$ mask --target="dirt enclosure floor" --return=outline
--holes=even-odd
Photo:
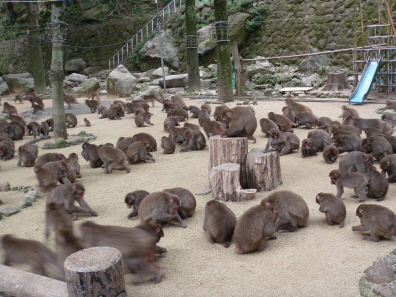
[[[169,251],[158,258],[157,263],[165,272],[161,283],[155,285],[147,280],[152,276],[145,275],[138,280],[124,268],[128,296],[329,296],[359,296],[358,283],[363,272],[376,258],[389,253],[396,247],[395,241],[385,240],[376,243],[361,240],[361,233],[351,231],[352,226],[360,224],[355,212],[358,205],[355,199],[349,198],[354,192],[347,188],[342,198],[347,208],[345,228],[331,227],[323,224],[324,214],[319,212],[319,205],[315,203],[316,194],[320,192],[336,193],[336,187],[330,184],[329,171],[338,168],[339,158],[334,165],[326,164],[320,152],[317,156],[302,159],[300,151],[280,158],[283,184],[273,191],[290,190],[302,196],[308,205],[310,214],[309,226],[294,233],[277,234],[277,239],[269,241],[269,245],[264,251],[245,255],[235,255],[233,243],[228,250],[221,245],[208,243],[202,229],[205,203],[213,198],[212,194],[196,196],[197,208],[194,216],[186,220],[187,229],[175,224],[164,230],[165,236],[158,244]],[[134,122],[134,115],[128,114],[121,120],[100,119],[96,114],[78,114],[77,128],[68,129],[68,134],[76,134],[81,131],[93,133],[97,138],[93,143],[98,145],[110,142],[114,144],[120,136],[130,137],[137,133],[146,132],[154,136],[158,144],[158,151],[153,153],[156,162],[136,165],[128,165],[132,172],[117,171],[106,176],[101,168],[92,169],[82,156],[79,160],[82,176],[81,181],[86,188],[85,197],[87,202],[99,214],[96,218],[77,213],[75,224],[76,234],[80,234],[79,225],[88,219],[100,224],[134,227],[139,224],[138,218],[126,219],[130,211],[124,203],[125,194],[134,190],[161,191],[166,188],[183,187],[194,193],[208,187],[208,147],[202,151],[179,153],[180,146],[173,155],[164,155],[159,145],[162,136],[169,135],[162,129],[166,116],[160,104],[156,103],[155,107],[151,108],[153,126],[137,128]],[[0,222],[1,234],[11,233],[21,238],[38,240],[44,242],[44,214],[46,195],[39,192],[39,197],[33,205],[10,217],[3,218]],[[1,161],[0,182],[8,181],[13,186],[38,186],[33,168],[17,167],[17,156],[7,162]],[[327,116],[335,120],[341,115],[341,106],[348,102],[305,102],[317,116]],[[254,107],[258,121],[272,111],[279,113],[284,105],[283,98],[278,101],[260,101]],[[272,192],[259,192],[255,199],[248,202],[227,204],[238,217],[250,207],[256,205]],[[360,106],[353,106],[363,118],[381,118],[374,110],[385,105],[368,103]],[[396,211],[396,184],[391,184],[385,200],[381,202],[367,201],[382,205]],[[255,133],[257,144],[249,143],[249,148],[265,148],[267,140],[259,127]],[[80,145],[55,150],[67,156],[74,152],[80,156],[82,150]],[[309,130],[298,128],[294,132],[302,140],[307,137]],[[22,113],[31,105],[26,101],[23,105],[11,103]],[[186,100],[186,104],[200,106],[204,100]],[[16,148],[34,137],[28,135],[21,141],[16,141]],[[52,234],[47,245],[54,249],[54,238]],[[85,127],[83,117],[90,119],[91,127]],[[56,151],[52,150],[39,150],[39,155]],[[45,100],[46,107],[51,107],[51,100]],[[189,119],[190,123],[198,124],[198,119]],[[78,98],[83,106],[86,98]],[[78,109],[80,105],[73,105],[72,109]],[[46,142],[40,141],[39,148]],[[108,97],[104,100],[119,99]],[[236,103],[229,103],[230,108]],[[213,112],[216,105],[211,105]]]

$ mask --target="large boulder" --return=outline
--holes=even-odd
[[[329,66],[330,64],[330,60],[325,56],[327,55],[318,55],[316,56],[311,56],[306,58],[302,61],[298,67],[298,70],[303,73],[308,74],[312,74],[318,71],[319,68],[322,67]],[[319,51],[311,47],[308,49],[308,53],[315,53],[319,52]]]
[[[81,88],[82,86],[86,92],[89,89],[96,90],[100,89],[100,84],[97,78],[94,77],[86,80],[81,84]]]
[[[163,77],[162,67],[159,68],[155,70],[151,73],[151,78],[152,80],[157,79],[159,79]],[[168,76],[169,74],[169,68],[165,66],[164,69],[165,76]]]
[[[33,90],[34,88],[34,79],[32,78],[25,78],[13,76],[5,76],[4,78],[6,82],[10,92],[17,93],[21,92],[22,91],[26,91]]]
[[[77,58],[79,59],[74,59],[67,62],[66,61],[65,68],[64,66],[66,72],[71,73],[77,73],[82,72],[86,67],[86,62],[81,58]]]
[[[103,20],[111,11],[111,9],[109,5],[107,4],[99,4],[90,9],[89,10],[84,12],[83,16],[83,20],[86,21],[92,21]]]
[[[174,75],[166,76],[165,79],[167,89],[169,88],[173,88],[186,87],[188,84],[188,74],[183,74],[179,75]],[[162,78],[159,82],[159,86],[162,88],[164,88],[164,84]]]
[[[275,69],[273,65],[267,60],[258,60],[260,61],[255,61],[255,62],[248,66],[247,70],[248,74],[247,74],[249,78],[250,78],[257,74],[264,75],[274,75],[275,73]],[[263,57],[258,56],[254,58],[256,59],[263,58]]]
[[[107,91],[109,94],[121,96],[128,96],[132,94],[133,90],[137,83],[137,79],[122,65],[120,65],[116,68],[109,74],[107,82]]]
[[[146,42],[142,48],[139,52],[138,61],[139,66],[144,69],[148,69],[158,67],[158,65],[161,65],[161,56],[159,44],[159,35],[157,34],[154,38]],[[179,57],[178,59],[179,49],[175,45],[175,41],[172,30],[169,29],[161,34],[162,38],[162,48],[164,64],[174,69],[178,69],[180,65],[179,64]]]
[[[86,80],[87,80],[87,77],[84,75],[79,74],[75,73],[73,73],[71,74],[67,76],[66,76],[64,80],[69,81],[76,82],[80,83],[80,84]]]
[[[251,17],[251,15],[247,13],[235,13],[237,14],[230,15],[228,19],[230,23],[230,36],[229,36],[231,44],[235,43],[235,42],[239,45],[243,44],[246,40],[250,32],[246,31],[246,23]],[[208,53],[215,49],[216,45],[216,38],[213,29],[211,25],[205,27],[198,30],[199,40],[198,49],[198,53],[201,55]]]

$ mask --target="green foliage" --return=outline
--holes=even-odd
[[[261,26],[262,22],[265,19],[263,18],[269,14],[269,10],[267,2],[265,2],[258,6],[257,6],[248,12],[252,15],[252,20],[247,23],[246,28],[249,31],[253,31]]]
[[[179,37],[182,37],[184,32],[184,27],[178,27],[178,30],[177,30]]]
[[[197,27],[198,30],[207,26],[207,24],[199,24]]]
[[[265,83],[268,84],[274,85],[280,80],[280,76],[276,75],[274,75],[274,76],[266,80]]]

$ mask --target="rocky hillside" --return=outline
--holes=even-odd
[[[282,1],[274,0],[259,1],[253,0],[236,0],[229,3],[231,30],[231,42],[237,42],[241,55],[245,58],[252,58],[258,56],[272,56],[305,53],[311,47],[321,51],[352,47],[354,38],[353,25],[353,0],[286,0]],[[89,67],[108,68],[108,61],[119,48],[152,18],[140,9],[137,17],[131,15],[100,23],[113,7],[95,0],[96,5],[85,16],[97,21],[88,25],[84,23],[71,26],[71,36],[65,44],[65,62],[77,58],[83,58]],[[164,25],[165,34],[166,64],[172,69],[185,72],[184,17],[184,12],[182,8],[178,15]],[[0,42],[0,72],[5,74],[29,71],[28,52],[26,37]],[[199,53],[201,65],[209,65],[215,61],[215,42],[210,24],[213,20],[213,2],[203,2],[197,5],[197,18],[200,38]],[[159,52],[156,45],[156,36],[139,47],[139,52],[132,55],[123,63],[131,70],[143,71],[160,66]],[[378,22],[377,0],[363,2],[364,26]],[[331,66],[351,67],[351,55],[346,53],[330,56]],[[46,69],[50,68],[50,43],[43,40],[42,45]],[[289,64],[297,64],[302,60],[295,59],[283,62]],[[386,14],[385,7],[382,7],[381,19],[384,20]],[[69,22],[74,21],[69,17]]]

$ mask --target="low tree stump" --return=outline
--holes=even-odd
[[[121,260],[122,256],[119,250],[109,247],[92,247],[94,248],[85,249],[71,255],[67,258],[64,265],[66,274],[66,280],[68,292],[68,296],[82,296],[87,297],[92,296],[104,296],[108,297],[113,296],[127,296],[126,293],[125,284]]]
[[[262,148],[254,148],[248,153],[246,163],[246,169],[248,181],[248,187],[257,189],[257,191],[269,191],[273,189],[282,184],[280,161],[280,154],[276,151],[272,151],[264,153]]]
[[[337,72],[333,73],[328,73],[328,77],[327,81],[325,85],[321,90],[322,91],[334,91],[351,90],[352,86],[347,82],[347,80],[346,76],[344,72]]]
[[[256,189],[242,189],[239,181],[240,179],[240,165],[233,163],[228,163],[215,167],[213,167],[210,176],[210,184],[212,188],[213,195],[215,200],[230,201],[238,202],[243,201],[250,200],[255,198]]]
[[[212,168],[227,163],[234,163],[240,165],[240,175],[239,173],[240,184],[242,188],[248,188],[246,170],[246,159],[248,151],[248,141],[246,137],[240,137],[224,138],[217,135],[210,137],[209,142],[209,161],[208,172],[210,176]]]

